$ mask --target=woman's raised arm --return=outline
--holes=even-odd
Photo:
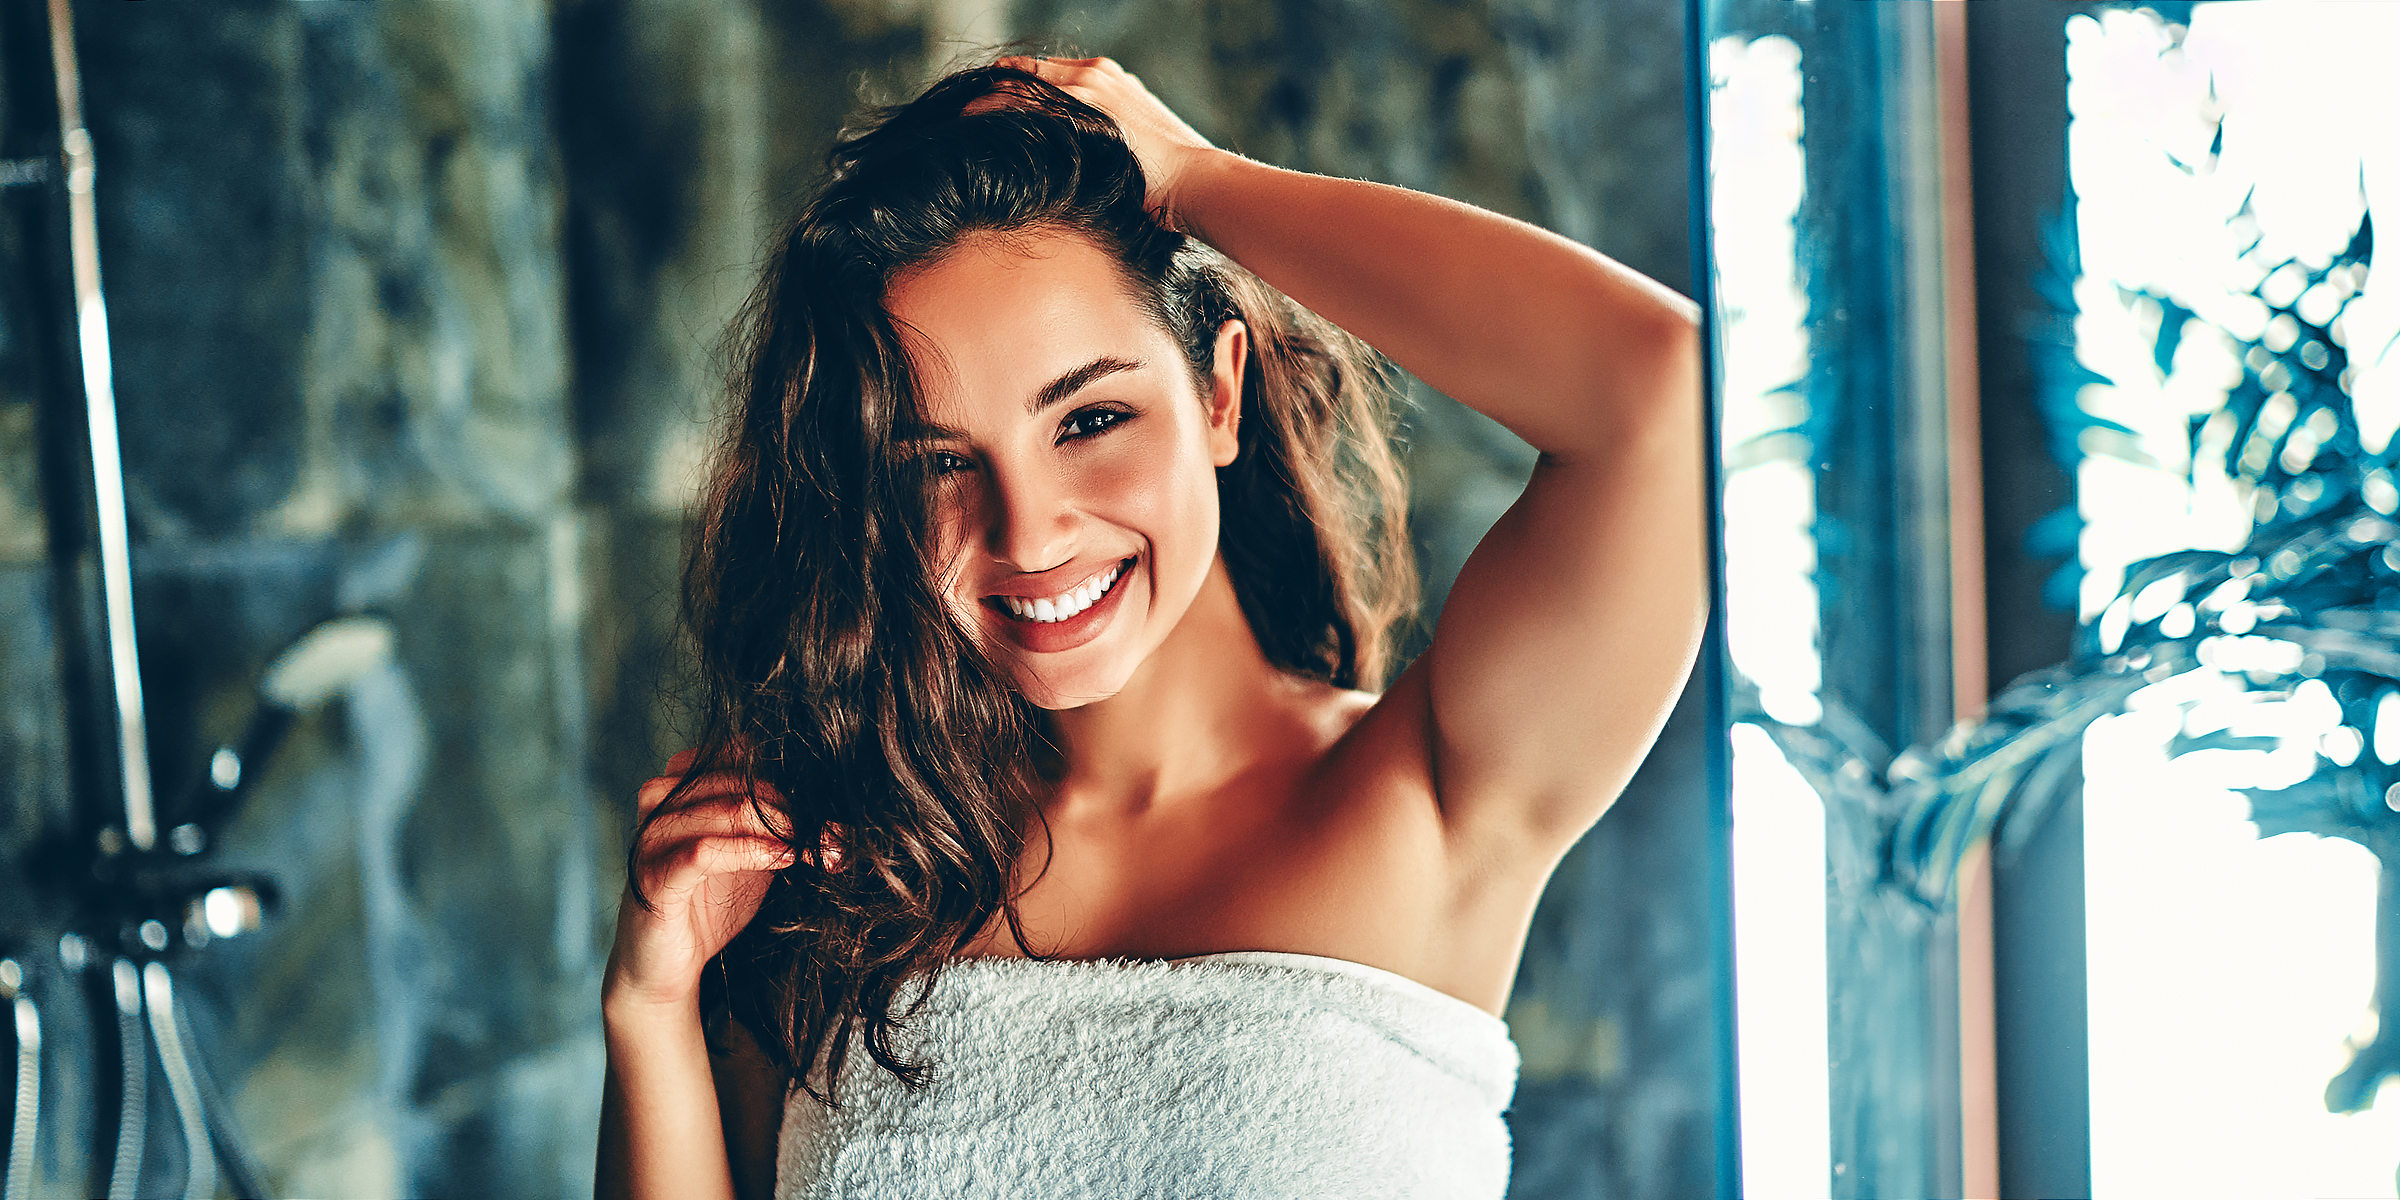
[[[1447,825],[1486,844],[1561,852],[1613,801],[1655,738],[1692,665],[1707,608],[1698,311],[1687,299],[1584,246],[1520,221],[1401,188],[1281,170],[1211,148],[1112,61],[1040,61],[1039,74],[1108,112],[1127,130],[1149,178],[1152,208],[1298,301],[1362,338],[1430,385],[1502,423],[1541,452],[1527,490],[1473,552],[1450,593],[1430,650],[1394,687],[1388,699],[1429,705],[1437,788]]]

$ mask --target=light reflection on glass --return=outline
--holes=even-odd
[[[2367,196],[2400,196],[2400,81],[2384,59],[2400,40],[2400,10],[2391,5],[2199,4],[2186,31],[2144,11],[2113,10],[2069,20],[2069,158],[2083,275],[2075,284],[2077,357],[2107,381],[2082,388],[2081,407],[2132,432],[2088,430],[2077,480],[2083,518],[2081,606],[2106,646],[2130,622],[2176,617],[2177,588],[2118,598],[2127,565],[2186,547],[2235,551],[2276,503],[2223,472],[2235,424],[2218,413],[2241,368],[2228,334],[2285,352],[2298,337],[2298,322],[2270,315],[2252,291],[2311,315],[2339,310],[2356,371],[2350,383],[2368,452],[2380,452],[2400,418],[2400,288],[2359,295],[2363,277],[2334,277],[2308,291],[2293,258],[2320,270],[2350,241]],[[2373,992],[2377,860],[2356,843],[2295,833],[2260,840],[2239,787],[2280,788],[2357,757],[2388,735],[2351,728],[2321,681],[2260,693],[2248,687],[2304,670],[2299,646],[2275,638],[2221,635],[2202,644],[2201,668],[2154,683],[2085,735],[2086,865],[2093,1194],[2098,1197],[2393,1196],[2400,1149],[2400,1093],[2356,1116],[2327,1113],[2324,1088],[2374,1030],[2358,1031]],[[2287,393],[2275,396],[2239,457],[2245,470],[2263,470],[2285,430],[2284,467],[2303,470],[2331,429],[2331,414],[2301,415]],[[2244,633],[2256,617],[2238,579],[2200,602],[2230,635]],[[2161,296],[2197,315],[2162,371],[2156,358]],[[2165,756],[2169,738],[2219,730],[2272,744]],[[2186,430],[2201,420],[2197,472]]]
[[[1710,45],[1711,228],[1718,334],[1723,353],[1720,408],[1729,657],[1767,717],[1788,725],[1813,726],[1821,718],[1815,490],[1806,398],[1793,384],[1807,371],[1806,300],[1797,283],[1794,220],[1803,192],[1800,49],[1791,39],[1726,37]],[[1825,902],[1826,836],[1824,803],[1758,725],[1743,723],[1731,728],[1734,909],[1743,1191],[1752,1196],[1823,1195],[1831,1180]]]
[[[1806,432],[1807,398],[1794,384],[1807,372],[1806,299],[1795,278],[1795,215],[1803,192],[1799,49],[1789,38],[1725,38],[1711,46],[1711,233],[1723,365],[1720,379],[1729,654],[1736,669],[1758,689],[1763,711],[1784,725],[1811,726],[1821,718],[1813,450]]]

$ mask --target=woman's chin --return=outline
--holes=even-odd
[[[1045,678],[1019,678],[1018,689],[1034,706],[1051,711],[1070,710],[1113,697],[1122,689],[1124,681],[1120,678],[1112,683],[1095,680],[1057,680]]]

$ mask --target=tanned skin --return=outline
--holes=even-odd
[[[1054,714],[1068,764],[1020,870],[1020,910],[1033,948],[1062,958],[1173,958],[1235,950],[1287,950],[1388,969],[1496,1014],[1504,1007],[1537,898],[1561,857],[1617,797],[1652,743],[1691,669],[1706,613],[1697,309],[1678,294],[1575,242],[1493,213],[1399,188],[1280,170],[1213,148],[1110,59],[1010,59],[1114,117],[1143,163],[1152,211],[1377,348],[1429,385],[1498,421],[1541,452],[1529,485],[1463,566],[1428,649],[1379,696],[1292,679],[1265,661],[1218,555],[1214,469],[1234,459],[1247,329],[1233,321],[1218,331],[1213,376],[1197,386],[1172,340],[1137,309],[1105,253],[1063,231],[975,239],[895,281],[886,305],[903,328],[941,435],[921,444],[955,483],[943,514],[950,602],[966,625],[999,645],[1021,691]],[[725,1200],[769,1196],[784,1092],[748,1039],[711,1063],[696,1002],[701,967],[746,923],[788,850],[757,826],[733,779],[709,778],[647,832],[636,867],[656,909],[624,902],[603,993],[609,1065],[601,1135],[599,1196]],[[1122,563],[1107,623],[1084,645],[1013,649],[1002,597],[1059,595]],[[1114,367],[1036,411],[1044,387],[1105,359]],[[646,816],[689,766],[681,755],[639,793]],[[997,920],[972,953],[1023,953]]]

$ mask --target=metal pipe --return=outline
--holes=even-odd
[[[120,1063],[122,1074],[119,1125],[107,1195],[109,1200],[136,1200],[144,1155],[148,1113],[147,1087],[149,1071],[141,1011],[142,1001],[137,970],[130,961],[119,957],[113,964],[112,980],[118,1013]]]
[[[38,1008],[24,990],[16,990],[12,1004],[16,1045],[16,1079],[9,1152],[4,1179],[0,1179],[0,1200],[30,1200],[40,1113],[39,1100],[42,1039]],[[21,981],[0,980],[15,990]]]
[[[185,1200],[213,1200],[216,1191],[215,1162],[202,1100],[187,1059],[175,1016],[175,1003],[170,976],[164,964],[154,960],[143,967],[145,1007],[186,1145]]]
[[[262,1173],[251,1159],[242,1141],[231,1105],[210,1074],[200,1038],[189,1019],[190,1007],[180,994],[170,996],[172,1018],[186,1052],[187,1065],[201,1100],[216,1150],[217,1166],[229,1191],[236,1197],[265,1197],[275,1194],[262,1185]]]
[[[106,313],[101,286],[94,186],[96,168],[90,135],[83,122],[79,73],[68,0],[48,0],[48,11],[68,197],[73,286],[97,513],[97,528],[112,685],[118,722],[118,744],[127,838],[135,851],[150,851],[156,840],[155,803],[149,765],[143,695],[137,653],[124,482]]]

